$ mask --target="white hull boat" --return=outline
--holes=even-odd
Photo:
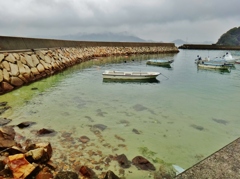
[[[235,64],[236,62],[236,64],[240,64],[240,60],[236,60]]]
[[[152,60],[147,60],[147,63],[145,64],[149,65],[162,66],[170,66],[170,64],[175,60],[171,60],[159,59],[150,59]]]
[[[228,52],[227,52],[221,57],[216,57],[212,59],[211,59],[208,57],[204,59],[203,59],[199,56],[197,56],[197,60],[196,58],[195,63],[200,63],[204,62],[204,63],[206,62],[214,64],[217,63],[215,64],[220,64],[232,67],[236,63],[237,59],[233,58],[231,54]]]
[[[213,63],[209,63],[205,62],[201,64],[198,64],[198,66],[199,68],[212,69],[227,70],[229,69],[229,66],[228,65]]]
[[[126,80],[141,80],[156,79],[157,76],[161,74],[158,72],[143,72],[139,71],[141,72],[136,71],[131,72],[121,71],[112,71],[108,70],[103,73],[102,72],[103,78],[104,79],[109,79]]]

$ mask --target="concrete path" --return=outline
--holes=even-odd
[[[240,178],[240,138],[237,139],[221,149],[198,163],[192,167],[186,170],[182,173],[176,176],[175,179],[236,179]]]

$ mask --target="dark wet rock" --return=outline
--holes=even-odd
[[[228,125],[228,121],[221,119],[212,118],[212,120],[220,124],[226,125],[227,123]]]
[[[96,124],[92,126],[94,127],[92,128],[96,128],[102,131],[103,131],[108,127],[106,125],[100,124]]]
[[[3,126],[11,122],[13,120],[5,118],[0,118],[0,126]]]
[[[136,129],[135,128],[131,131],[134,132],[136,134],[140,134],[140,132]]]
[[[132,164],[136,166],[138,169],[145,170],[156,170],[156,169],[153,164],[148,161],[148,160],[141,156],[137,156],[132,159]]]
[[[4,169],[5,168],[5,164],[4,159],[6,158],[0,158],[0,171]]]
[[[44,129],[39,129],[41,130],[37,131],[37,135],[42,135],[49,134],[53,134],[56,132],[52,129],[48,129],[42,128]]]
[[[133,106],[133,109],[136,111],[143,111],[147,109],[149,109],[140,104],[137,104]]]
[[[193,124],[190,126],[200,131],[204,130],[204,127]]]
[[[116,158],[116,159],[121,167],[124,168],[129,168],[131,164],[129,160],[127,158],[125,154],[121,154],[122,155],[118,155]]]
[[[12,171],[8,168],[4,168],[4,169],[0,171],[0,179],[14,179],[13,176]]]
[[[36,124],[36,122],[35,122],[25,121],[27,122],[23,122],[17,125],[15,125],[22,129],[23,128],[29,127],[30,126]]]
[[[79,142],[80,140],[82,143],[86,143],[91,140],[86,136],[82,136],[79,138]]]
[[[11,155],[20,154],[20,153],[24,153],[27,151],[22,148],[17,146],[12,146],[12,147],[7,149],[6,151]]]
[[[115,173],[110,170],[108,171],[107,172],[104,178],[102,179],[120,179],[117,175],[113,174]]]
[[[94,177],[95,175],[94,171],[86,166],[82,166],[79,170],[79,172],[80,172],[82,176],[90,178]]]
[[[55,177],[55,179],[79,179],[78,174],[74,172],[68,171],[61,171],[60,173],[59,171]]]

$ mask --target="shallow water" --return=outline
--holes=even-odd
[[[120,176],[124,175],[128,178],[135,178],[139,176],[143,178],[151,178],[152,174],[149,172],[137,170],[135,166],[125,170],[125,174],[120,169],[116,161],[111,161],[110,166],[96,163],[100,159],[105,159],[110,155],[119,155],[124,153],[129,160],[138,155],[143,155],[143,148],[149,152],[147,158],[152,162],[156,159],[160,159],[167,163],[174,164],[186,169],[228,144],[240,136],[239,108],[240,100],[240,65],[236,64],[229,72],[197,69],[194,60],[198,54],[203,57],[210,56],[210,57],[221,56],[226,51],[188,50],[180,50],[179,54],[139,55],[127,57],[111,57],[92,60],[73,67],[61,73],[34,83],[4,95],[0,96],[0,101],[7,101],[12,108],[4,113],[1,117],[7,117],[13,120],[10,124],[17,124],[24,121],[34,121],[38,124],[22,130],[15,128],[19,134],[35,140],[44,141],[50,141],[54,149],[53,161],[57,162],[60,169],[70,170],[84,164],[93,168],[98,165],[103,170],[97,169],[93,170],[99,173],[110,169]],[[101,73],[107,69],[131,71],[157,71],[162,73],[157,78],[158,82],[153,83],[131,82],[122,83],[116,82],[103,82]],[[172,68],[166,68],[146,65],[146,59],[173,59]],[[43,128],[53,129],[58,133],[54,136],[36,137],[35,131]],[[90,138],[90,142],[83,144],[77,139],[84,135]],[[93,126],[97,124],[102,124],[108,127],[103,131]],[[239,51],[231,51],[233,56],[240,56]],[[160,163],[154,163],[157,169]],[[93,151],[98,154],[93,155]]]

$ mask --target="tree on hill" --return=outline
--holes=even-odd
[[[222,45],[238,46],[240,46],[240,27],[236,28],[238,27],[235,27],[231,29],[222,35],[218,40],[217,44]]]

